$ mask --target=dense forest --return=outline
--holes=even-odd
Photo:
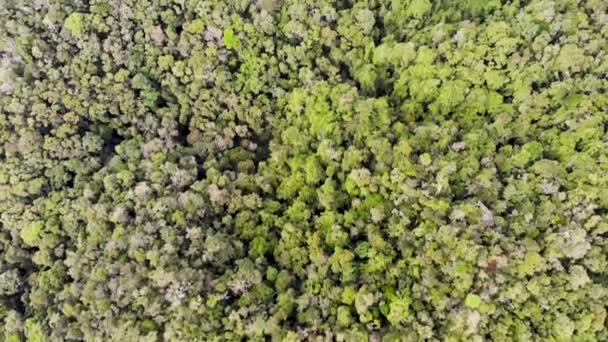
[[[607,341],[608,258],[608,0],[230,0],[0,0],[0,341],[144,341],[477,341]]]

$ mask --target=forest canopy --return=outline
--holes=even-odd
[[[608,0],[234,0],[0,0],[0,341],[389,341],[607,341],[608,287]]]

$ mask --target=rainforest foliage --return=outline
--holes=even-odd
[[[607,341],[608,287],[608,0],[233,0],[1,0],[0,5],[0,340],[5,341],[505,341]]]

